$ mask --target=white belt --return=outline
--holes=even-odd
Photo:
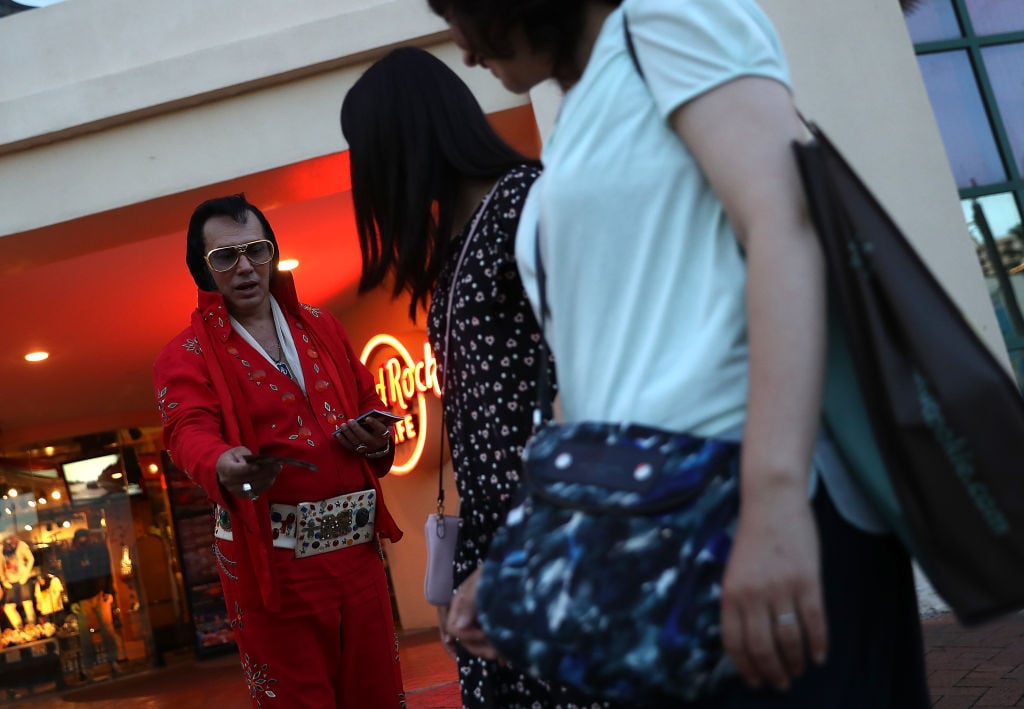
[[[297,558],[325,553],[368,542],[374,537],[374,528],[376,504],[376,492],[373,488],[312,502],[301,502],[297,505],[271,503],[270,510],[273,547],[293,549]],[[218,507],[214,534],[217,539],[233,541],[232,521],[226,509]]]

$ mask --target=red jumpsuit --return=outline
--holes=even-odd
[[[217,539],[215,548],[231,626],[234,630],[254,708],[403,707],[404,702],[396,636],[382,556],[376,540],[323,554],[296,559],[293,550],[274,547],[269,503],[311,502],[373,487],[377,492],[376,533],[396,542],[402,535],[383,502],[378,477],[391,468],[391,456],[372,462],[341,447],[332,435],[338,425],[364,411],[382,406],[371,376],[358,359],[341,324],[328,313],[298,303],[290,274],[278,273],[270,289],[283,310],[302,363],[307,393],[234,332],[221,295],[202,291],[192,324],[167,345],[154,364],[154,379],[167,447],[175,464],[203,488],[218,507],[217,517],[232,530],[233,540]],[[270,490],[255,501],[237,499],[219,486],[215,465],[223,451],[242,444],[257,453],[303,459],[319,466],[315,472],[286,465]]]

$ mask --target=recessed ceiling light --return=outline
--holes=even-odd
[[[25,355],[25,360],[31,362],[39,362],[45,360],[49,357],[49,353],[44,351],[39,351],[35,352],[31,352]]]
[[[286,259],[280,261],[278,265],[278,270],[283,271],[288,271],[293,270],[298,267],[299,263],[298,259]]]

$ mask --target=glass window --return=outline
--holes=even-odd
[[[962,34],[951,0],[924,0],[907,13],[906,21],[913,43],[919,43],[959,38]]]
[[[964,50],[922,55],[918,57],[920,67],[957,185],[961,189],[992,184],[1005,180],[1006,175],[967,54]]]
[[[972,237],[977,243],[982,244],[981,233],[975,221],[973,210],[973,203],[977,201],[983,212],[993,237],[997,240],[1012,237],[1021,240],[1021,215],[1012,193],[1003,193],[972,199],[962,199],[962,209]]]
[[[1024,9],[1021,0],[967,0],[966,2],[975,34],[987,35],[1024,30]]]
[[[1024,80],[1022,80],[1021,68],[1024,64],[1024,43],[987,47],[983,51],[983,57],[1002,120],[1009,138],[1010,146],[1020,173],[1024,173]],[[1024,16],[1024,2],[1020,13]]]
[[[1013,359],[1019,381],[1024,384],[1024,317],[1021,310],[1024,303],[1024,236],[1020,211],[1012,194],[1004,193],[979,198],[962,200],[962,207],[984,276],[999,325]],[[990,239],[986,238],[982,220],[987,224]],[[995,266],[998,262],[1003,265],[1000,273]]]

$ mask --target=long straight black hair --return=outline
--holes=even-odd
[[[361,293],[380,285],[389,274],[393,277],[392,296],[410,294],[409,316],[415,320],[418,307],[426,305],[452,241],[453,213],[460,187],[468,180],[497,178],[519,164],[540,165],[516,152],[495,133],[469,88],[450,68],[425,50],[409,47],[394,50],[369,68],[347,93],[341,108],[341,130],[349,145],[353,201],[362,258]]]

